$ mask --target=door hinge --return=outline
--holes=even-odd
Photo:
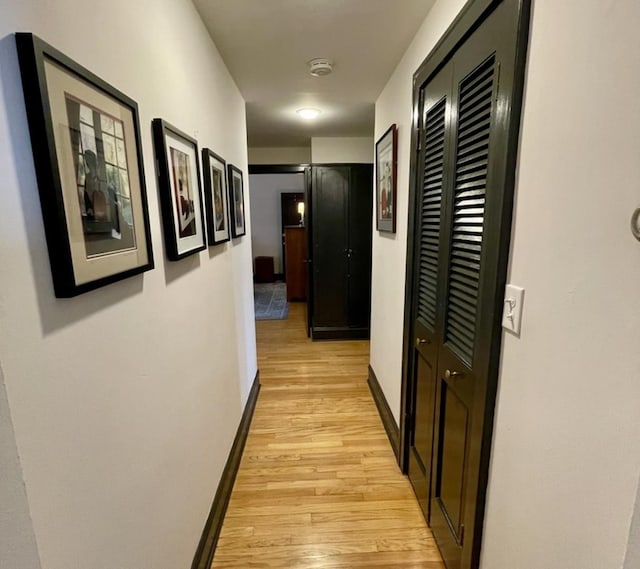
[[[500,62],[497,63],[496,74],[496,82],[495,97],[495,101],[497,102],[499,98],[500,81],[501,71],[501,67]]]
[[[465,531],[465,525],[463,524],[461,524],[460,529],[460,546],[462,547],[464,543]]]

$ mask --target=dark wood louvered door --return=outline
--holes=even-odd
[[[408,468],[408,474],[424,516],[429,518],[433,435],[433,426],[435,418],[436,386],[436,375],[443,318],[442,306],[438,301],[443,284],[438,268],[443,261],[441,254],[442,220],[444,213],[444,197],[448,192],[449,178],[445,178],[445,167],[449,160],[451,143],[447,134],[450,130],[451,104],[452,66],[448,65],[430,82],[430,89],[423,102],[423,126],[419,152],[422,169],[418,216],[419,236],[419,269],[416,273],[417,309],[413,326],[414,376],[410,431],[411,435]]]
[[[435,416],[433,434],[434,445],[430,523],[449,568],[460,567],[466,531],[473,518],[474,500],[470,505],[472,511],[466,516],[468,490],[472,494],[470,470],[470,453],[475,452],[471,438],[472,430],[482,429],[482,415],[474,417],[475,397],[485,391],[478,384],[484,380],[483,372],[477,373],[475,364],[478,341],[478,314],[492,299],[479,297],[484,258],[498,251],[485,251],[484,242],[488,177],[493,155],[490,151],[492,127],[496,114],[497,67],[495,54],[480,51],[482,35],[477,33],[454,58],[453,104],[455,123],[449,134],[454,138],[454,151],[448,175],[453,181],[446,216],[447,222],[446,241],[442,246],[446,261],[441,265],[445,282],[443,293],[444,318],[442,343],[438,355]]]
[[[413,241],[409,248],[408,299],[409,326],[405,348],[405,422],[403,430],[404,463],[421,506],[430,525],[448,569],[473,569],[478,568],[500,347],[502,302],[507,266],[518,128],[522,88],[521,52],[517,50],[522,23],[528,21],[520,0],[493,1],[491,10],[484,11],[464,41],[455,48],[438,71],[417,81],[415,95],[420,113],[414,148]]]

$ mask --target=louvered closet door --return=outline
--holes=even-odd
[[[484,428],[484,396],[486,389],[486,354],[481,331],[489,320],[494,309],[488,260],[497,257],[496,247],[487,244],[489,207],[498,207],[502,201],[493,199],[491,186],[500,187],[492,173],[498,163],[497,157],[501,151],[494,135],[498,113],[498,54],[490,25],[474,34],[453,58],[452,162],[448,173],[453,181],[447,204],[445,244],[442,251],[445,258],[441,268],[444,274],[442,340],[438,355],[434,433],[434,442],[430,522],[448,569],[468,567],[462,558],[471,556],[473,533],[467,543],[465,533],[474,529],[477,501],[477,465],[480,451],[477,434]]]
[[[507,265],[519,115],[523,78],[519,66],[524,64],[520,34],[528,28],[528,3],[524,0],[494,0],[476,13],[472,31],[446,58],[444,65],[435,75],[428,75],[440,64],[428,59],[417,73],[414,97],[420,111],[418,135],[412,143],[414,161],[410,228],[413,238],[409,251],[409,320],[405,348],[406,380],[402,456],[418,499],[435,537],[448,569],[477,569],[479,565],[485,495],[500,350],[502,306]],[[472,2],[462,21],[478,6]],[[521,10],[524,1],[527,7],[526,16]]]
[[[422,105],[420,152],[419,158],[420,172],[417,218],[418,269],[414,287],[417,292],[416,315],[413,323],[414,331],[413,360],[414,392],[411,398],[415,405],[411,412],[409,464],[408,474],[423,513],[428,520],[430,500],[432,449],[436,391],[436,376],[438,347],[441,342],[444,317],[442,298],[444,280],[439,268],[445,259],[441,254],[443,243],[442,221],[444,209],[444,197],[450,190],[450,184],[445,175],[447,163],[450,159],[451,139],[450,135],[451,109],[452,65],[446,65],[431,82],[429,92],[425,93]]]

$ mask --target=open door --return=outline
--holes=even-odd
[[[528,26],[529,4],[521,0],[471,3],[457,22],[469,27],[439,63],[427,60],[416,77],[415,99],[419,117],[413,145],[414,167],[408,252],[407,307],[405,326],[405,413],[402,428],[402,460],[448,569],[476,569],[479,561],[501,339],[501,317],[508,256],[525,51]]]

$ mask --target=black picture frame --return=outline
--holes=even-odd
[[[396,233],[397,188],[397,124],[392,124],[376,143],[376,229],[381,232]]]
[[[154,265],[142,152],[138,106],[136,102],[32,33],[16,33],[15,38],[42,212],[55,296],[59,298],[70,298],[152,269]]]
[[[171,261],[177,261],[206,249],[205,229],[198,145],[196,140],[161,118],[157,118],[152,121],[152,127],[156,160],[158,187],[161,209],[167,258]]]
[[[244,196],[243,174],[241,170],[232,164],[228,164],[228,171],[229,201],[230,205],[232,238],[237,238],[246,235],[246,220]]]
[[[225,160],[208,148],[203,148],[202,153],[202,159],[205,207],[205,214],[207,225],[207,239],[209,246],[218,245],[227,242],[231,239],[231,229],[229,211],[229,195],[227,185],[227,166]]]

